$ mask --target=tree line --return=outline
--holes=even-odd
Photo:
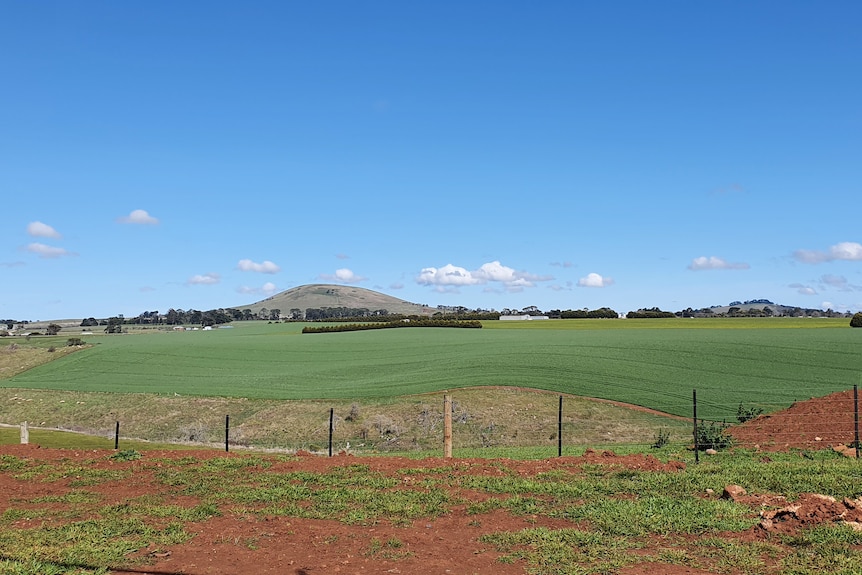
[[[480,321],[469,320],[465,321],[423,318],[417,317],[414,319],[406,319],[393,321],[364,323],[359,324],[351,323],[340,323],[337,325],[315,326],[307,326],[302,329],[302,334],[317,333],[326,333],[356,331],[379,329],[408,328],[415,327],[436,327],[459,328],[474,328],[481,329],[482,325]]]

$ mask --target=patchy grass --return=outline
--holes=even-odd
[[[616,573],[631,565],[680,565],[709,572],[761,575],[833,573],[850,574],[862,571],[862,535],[844,526],[828,524],[755,541],[750,535],[761,510],[707,494],[733,482],[744,485],[752,492],[781,494],[787,497],[814,490],[839,498],[858,496],[862,472],[857,462],[827,453],[803,456],[797,453],[771,454],[769,462],[752,453],[742,451],[698,465],[665,471],[654,457],[623,461],[623,456],[522,462],[510,460],[400,460],[307,458],[261,455],[163,457],[141,453],[139,458],[112,458],[110,452],[48,461],[5,454],[0,456],[0,479],[38,488],[39,496],[6,499],[0,522],[0,574],[98,575],[123,566],[140,570],[153,557],[140,551],[178,548],[190,541],[201,526],[215,519],[232,520],[237,527],[220,537],[247,551],[261,554],[273,531],[254,528],[282,518],[299,530],[303,521],[330,522],[352,531],[328,535],[315,545],[354,545],[363,558],[406,565],[418,556],[411,530],[444,517],[458,517],[477,543],[494,549],[499,562],[522,565],[526,574]],[[106,504],[106,495],[132,475],[147,493]],[[484,524],[499,525],[502,512],[524,527],[485,529]]]

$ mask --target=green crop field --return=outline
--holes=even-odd
[[[481,330],[424,328],[324,334],[300,334],[303,324],[236,323],[233,329],[186,332],[151,331],[143,334],[83,337],[92,346],[1,381],[0,387],[16,388],[237,397],[268,399],[360,399],[396,397],[476,386],[515,386],[621,401],[684,416],[691,415],[692,390],[697,389],[699,415],[708,418],[732,417],[740,403],[762,406],[766,411],[784,408],[796,401],[854,387],[862,376],[862,330],[849,329],[847,320],[770,318],[766,319],[652,320],[561,320],[537,322],[486,322]],[[73,333],[56,338],[58,348]]]

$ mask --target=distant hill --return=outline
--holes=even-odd
[[[723,306],[712,306],[708,308],[713,314],[720,315],[728,314],[731,315],[744,315],[752,311],[761,311],[768,307],[774,316],[792,316],[801,317],[805,316],[814,317],[841,317],[848,314],[813,308],[804,308],[779,304],[763,299],[758,300],[740,301],[735,301]]]
[[[375,291],[359,287],[327,284],[312,284],[292,288],[255,303],[230,307],[240,310],[250,309],[255,314],[263,308],[280,310],[283,315],[287,315],[291,309],[300,309],[304,313],[307,308],[366,308],[370,311],[385,309],[392,314],[417,315],[431,315],[438,309],[427,306],[413,303]]]

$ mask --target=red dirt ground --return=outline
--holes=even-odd
[[[854,404],[853,389],[797,403],[785,410],[768,415],[763,415],[729,430],[734,439],[734,444],[766,451],[783,451],[791,449],[823,449],[851,445],[855,439],[854,420]]]
[[[368,526],[347,525],[339,522],[276,517],[245,516],[229,513],[185,526],[195,534],[189,542],[166,549],[142,549],[137,554],[150,557],[151,565],[111,571],[116,575],[217,575],[254,574],[264,575],[387,574],[524,575],[525,563],[499,563],[500,552],[478,540],[482,534],[539,527],[558,528],[574,526],[569,522],[541,516],[516,516],[501,510],[482,514],[480,523],[463,508],[457,508],[440,518],[415,520],[411,526],[374,525]],[[821,447],[852,441],[852,391],[795,405],[785,412],[759,418],[732,430],[738,441],[766,450]],[[457,473],[502,474],[501,467],[526,477],[557,469],[572,469],[588,463],[643,470],[683,470],[683,462],[663,463],[649,455],[618,456],[610,452],[586,452],[584,456],[535,461],[443,459],[412,460],[378,457],[360,459],[373,470],[392,476],[402,468],[456,466]],[[732,496],[737,501],[757,509],[767,506],[773,509],[763,513],[761,525],[749,532],[728,534],[735,539],[752,540],[827,521],[856,521],[862,530],[862,502],[829,500],[817,495],[804,495],[791,505],[777,496],[753,496],[742,493]],[[151,493],[165,494],[165,486],[137,461],[113,461],[103,452],[44,449],[26,446],[0,446],[0,453],[42,461],[93,461],[99,467],[136,470],[133,481],[115,481],[91,488],[103,495],[105,506]],[[25,482],[2,472],[0,476],[0,508],[7,509],[10,503],[69,491],[60,483]],[[333,458],[310,456],[274,463],[272,470],[324,472],[359,460],[344,455]],[[620,575],[707,575],[709,571],[645,561],[622,569]],[[411,555],[392,559],[367,555],[370,540],[385,541],[396,537]],[[144,460],[182,458],[243,457],[217,451],[175,452],[145,452]],[[196,504],[191,497],[167,493],[165,504],[188,506]]]

